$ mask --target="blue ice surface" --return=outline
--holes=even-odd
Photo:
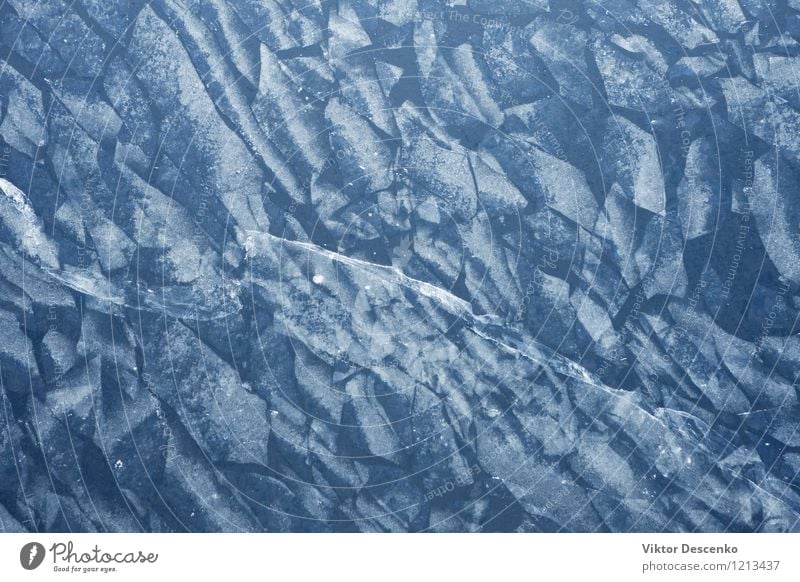
[[[800,4],[759,0],[582,0],[321,0],[6,1],[0,8],[0,531],[800,531],[799,297],[800,275]]]

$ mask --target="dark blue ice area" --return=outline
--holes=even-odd
[[[0,531],[800,531],[800,0],[456,0],[446,3],[427,0],[6,0],[0,11]]]

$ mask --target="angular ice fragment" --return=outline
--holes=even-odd
[[[778,148],[784,155],[791,159],[800,159],[800,113],[792,108],[783,100],[775,97],[763,89],[754,85],[741,77],[723,78],[719,80],[723,90],[727,106],[728,116],[731,122]]]
[[[796,109],[800,109],[800,58],[783,56],[766,53],[755,53],[752,58],[758,78],[769,92],[785,99]]]
[[[575,101],[586,107],[591,107],[595,90],[589,77],[585,59],[587,36],[582,30],[570,25],[550,21],[540,16],[528,28],[533,34],[529,41],[534,48],[537,55],[543,59],[551,73],[559,83],[559,93],[563,98]]]
[[[782,158],[770,152],[755,161],[751,208],[756,220],[760,237],[770,258],[783,277],[792,282],[800,283],[800,233],[798,227],[800,216],[796,203],[792,203],[787,197],[800,191],[800,185],[793,171]]]
[[[45,120],[45,114],[42,102],[42,94],[29,81],[10,66],[5,65],[0,74],[0,90],[7,98],[7,107],[0,123],[0,130],[5,141],[18,151],[23,152],[30,158],[35,158],[38,147],[46,143]]]
[[[651,134],[645,132],[622,116],[614,116],[608,120],[608,126],[604,148],[604,159],[607,167],[616,178],[626,195],[638,206],[656,214],[664,214],[666,206],[666,196],[660,158],[656,143]]]
[[[642,55],[630,55],[597,39],[595,43],[595,59],[603,80],[609,104],[630,109],[645,111],[650,117],[669,107],[669,87],[662,75],[650,68]]]
[[[690,143],[683,176],[678,188],[679,214],[686,239],[691,239],[713,232],[719,221],[721,190],[721,162],[712,141],[707,138],[701,138]]]
[[[702,45],[715,43],[719,40],[714,32],[701,24],[685,11],[681,9],[679,4],[675,2],[663,2],[659,0],[637,0],[643,13],[651,20],[662,27],[686,49],[694,49]]]

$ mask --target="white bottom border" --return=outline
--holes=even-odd
[[[0,534],[0,580],[107,580],[111,581],[178,580],[188,575],[200,580],[323,580],[327,582],[394,581],[549,580],[760,580],[769,581],[800,580],[800,534]]]

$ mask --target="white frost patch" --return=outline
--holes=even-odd
[[[5,196],[0,196],[0,221],[13,239],[13,243],[26,254],[38,260],[42,266],[55,269],[59,267],[58,255],[56,246],[45,234],[42,222],[31,206],[26,195],[9,181],[0,177],[0,188]]]

